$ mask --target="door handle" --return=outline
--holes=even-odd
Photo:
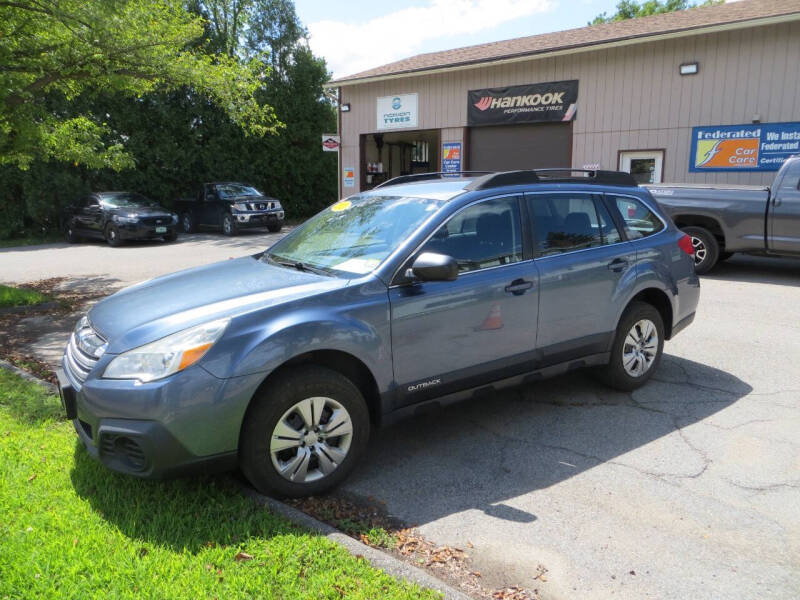
[[[773,200],[773,206],[777,207],[781,205],[781,200],[779,197],[775,197]]]
[[[629,265],[629,263],[626,259],[617,258],[608,263],[607,268],[612,271],[617,272],[621,272],[625,270]]]
[[[511,293],[518,296],[524,294],[525,291],[533,287],[533,282],[524,280],[520,278],[513,281],[508,285],[504,287],[505,292]]]

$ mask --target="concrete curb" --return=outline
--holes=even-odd
[[[39,385],[45,388],[50,394],[58,395],[58,390],[57,386],[49,382],[45,381],[18,367],[7,361],[0,359],[0,367],[16,374],[26,380]]]
[[[374,567],[382,570],[396,578],[413,582],[421,586],[440,592],[445,600],[471,600],[470,597],[423,570],[406,563],[384,552],[366,545],[323,522],[275,499],[261,494],[253,489],[241,484],[241,489],[244,494],[274,512],[295,523],[322,535],[342,546],[355,556],[363,556]]]
[[[60,303],[57,301],[51,301],[45,303],[30,305],[17,306],[7,307],[0,309],[0,316],[4,316],[10,314],[23,314],[27,313],[34,314],[44,312],[59,307]]]

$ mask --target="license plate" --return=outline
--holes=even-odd
[[[74,388],[68,387],[63,389],[59,382],[58,388],[63,408],[65,410],[67,419],[72,420],[77,418],[77,411]]]
[[[167,231],[167,227],[163,227],[156,227],[155,229],[156,233],[166,233]]]

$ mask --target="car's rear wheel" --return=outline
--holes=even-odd
[[[370,427],[368,410],[362,394],[350,380],[337,372],[323,367],[304,366],[281,373],[254,397],[243,424],[239,450],[241,470],[253,485],[262,492],[294,497],[319,494],[335,486],[345,479],[364,452],[368,440]]]
[[[108,244],[113,247],[117,247],[121,245],[122,241],[119,236],[119,231],[117,227],[109,222],[105,229],[105,239]]]
[[[72,244],[79,242],[82,239],[76,234],[72,223],[68,222],[64,224],[64,234],[66,242]]]
[[[184,213],[181,217],[181,225],[184,233],[193,233],[195,230],[195,223],[190,213]]]
[[[609,363],[603,373],[606,381],[610,386],[622,391],[631,391],[638,388],[648,381],[659,365],[663,351],[663,346],[665,337],[663,320],[658,310],[651,305],[643,302],[634,302],[627,308],[618,325]]]
[[[709,272],[719,260],[720,250],[719,243],[712,233],[703,227],[690,226],[682,229],[684,233],[690,236],[694,251],[695,269],[696,273],[701,275]]]
[[[227,236],[235,236],[238,232],[235,221],[232,215],[227,213],[223,215],[221,224],[222,232]]]

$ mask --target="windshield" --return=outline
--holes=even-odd
[[[225,198],[245,196],[263,196],[260,192],[253,187],[241,184],[232,183],[228,184],[217,184],[215,187],[220,197]]]
[[[264,259],[287,264],[299,268],[320,269],[338,275],[362,275],[372,271],[430,215],[442,205],[443,200],[389,196],[353,197],[339,202],[319,213],[291,234],[278,242],[264,255]]]
[[[124,193],[108,194],[101,196],[102,202],[112,207],[118,208],[147,206],[157,206],[156,202],[136,193],[130,193],[126,192]]]

